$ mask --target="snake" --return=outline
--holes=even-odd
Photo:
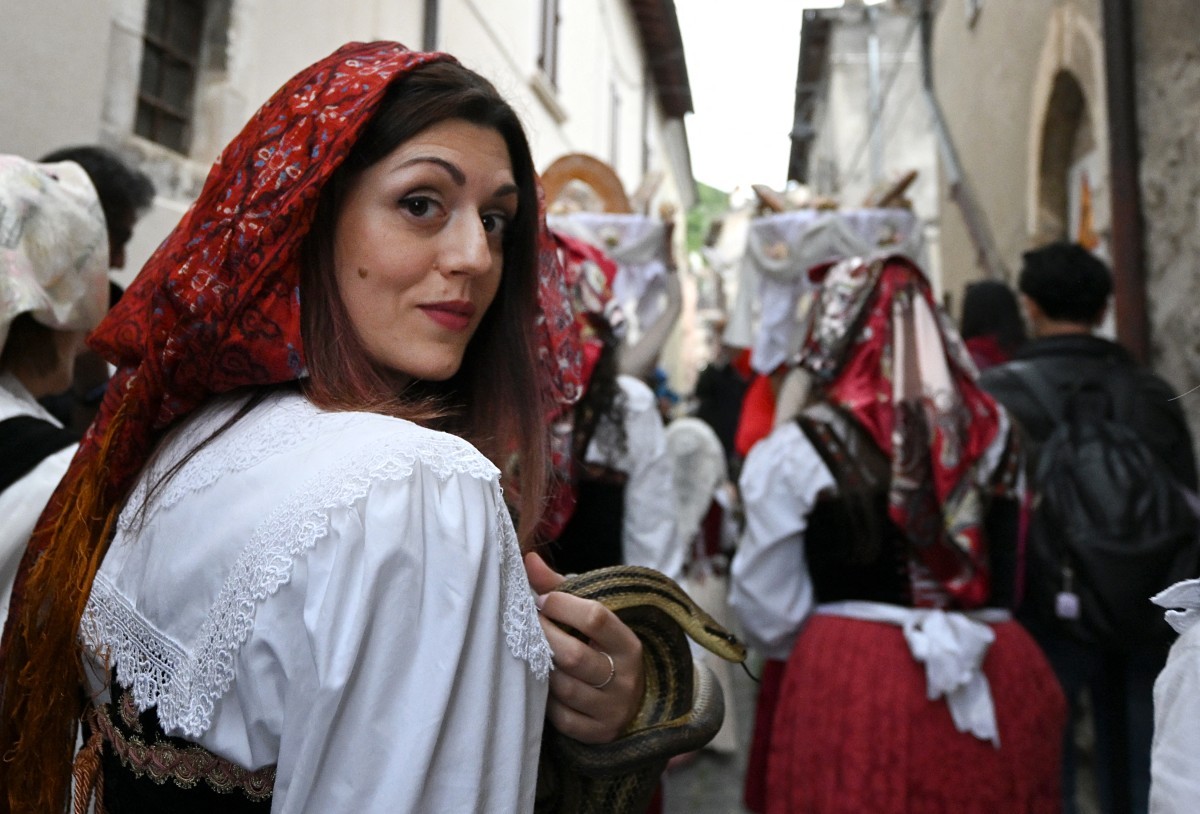
[[[675,581],[653,569],[638,566],[618,565],[569,576],[555,590],[601,603],[616,614],[641,639],[646,690],[637,713],[620,737],[608,744],[583,744],[547,726],[543,734],[535,801],[535,813],[568,812],[575,814],[638,814],[644,813],[670,757],[702,748],[716,735],[724,719],[724,698],[712,670],[693,661],[688,638],[726,661],[744,663],[747,652],[743,643],[692,600]]]

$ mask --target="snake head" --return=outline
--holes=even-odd
[[[743,663],[747,656],[747,648],[736,636],[723,628],[706,625],[704,629],[711,638],[699,643],[723,659],[736,663]]]

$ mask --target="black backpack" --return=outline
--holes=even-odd
[[[1113,650],[1126,650],[1141,644],[1171,641],[1173,632],[1149,597],[1175,582],[1200,574],[1200,547],[1196,517],[1183,490],[1129,424],[1136,396],[1134,371],[1123,366],[1110,367],[1103,379],[1083,382],[1064,397],[1035,365],[1020,361],[1010,366],[1024,386],[1056,424],[1036,454],[1032,484],[1034,497],[1027,562],[1028,588],[1024,610],[1038,623],[1079,640]]]

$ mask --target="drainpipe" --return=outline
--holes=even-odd
[[[1136,108],[1134,50],[1131,0],[1103,0],[1102,7],[1110,150],[1111,218],[1111,254],[1118,340],[1139,362],[1146,364],[1149,356],[1149,329],[1147,316],[1143,217],[1139,174],[1140,154]]]
[[[434,51],[438,49],[439,9],[439,0],[425,0],[424,5],[422,47],[424,51]]]
[[[932,0],[921,0],[918,16],[919,20],[923,91],[930,109],[941,155],[950,196],[959,208],[976,254],[976,262],[987,279],[1007,280],[1007,272],[1003,261],[996,249],[985,218],[977,203],[968,183],[933,88],[932,61],[932,27],[933,21]]]

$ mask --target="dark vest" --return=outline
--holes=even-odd
[[[890,483],[890,462],[870,437],[850,416],[828,404],[820,403],[806,409],[796,420],[837,482],[837,492],[822,493],[809,516],[805,539],[805,553],[817,603],[851,600],[866,600],[906,606],[913,605],[908,566],[912,544],[888,516],[888,494]],[[993,606],[1008,606],[1012,603],[1016,558],[1018,508],[1016,500],[993,498],[986,513],[984,524],[989,553]]]
[[[44,459],[78,441],[78,436],[43,419],[27,415],[18,415],[0,422],[0,492],[4,491],[38,466]]]
[[[623,563],[622,535],[625,506],[624,493],[628,475],[612,468],[589,464],[584,466],[576,482],[576,504],[573,514],[558,538],[548,546],[548,560],[557,571],[564,574],[582,573],[599,568]]]
[[[820,603],[848,600],[868,600],[907,606],[911,604],[907,563],[907,546],[902,534],[886,514],[891,462],[851,417],[827,404],[821,403],[809,407],[796,420],[837,482],[837,491],[821,493],[809,517],[805,538],[805,556],[814,587],[816,601]]]
[[[214,754],[195,743],[165,734],[160,726],[155,708],[138,713],[131,693],[118,684],[114,673],[111,684],[113,701],[95,707],[97,714],[89,723],[101,734],[102,805],[97,808],[107,814],[123,814],[149,812],[171,812],[179,814],[266,812],[270,811],[276,767],[270,766],[252,772]]]

